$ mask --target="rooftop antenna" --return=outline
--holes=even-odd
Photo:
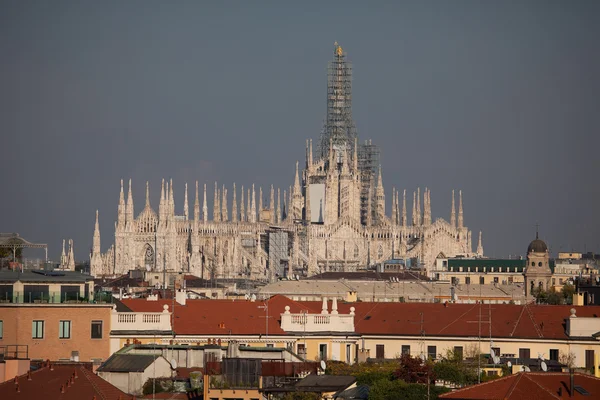
[[[543,361],[541,363],[541,369],[545,372],[547,372],[548,368],[546,363],[547,362]]]

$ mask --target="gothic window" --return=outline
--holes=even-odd
[[[533,262],[532,261],[531,266],[535,266],[535,262]]]
[[[378,257],[379,259],[383,257],[383,249],[381,245],[380,245],[378,249]]]
[[[144,254],[144,265],[147,270],[154,268],[154,251],[152,247],[148,244],[146,244]]]
[[[542,262],[539,262],[538,265],[540,267],[542,267]]]
[[[540,281],[538,284],[540,290],[543,290],[543,282]]]
[[[355,245],[354,252],[354,257],[355,259],[359,257],[359,249],[357,245]]]

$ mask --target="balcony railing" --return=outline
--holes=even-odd
[[[116,312],[116,310],[112,312],[111,327],[112,331],[171,331],[171,313],[166,311],[160,312],[150,312],[144,313],[128,312]]]
[[[281,316],[281,327],[284,331],[293,332],[320,332],[324,331],[339,332],[354,332],[354,315],[350,314],[312,314],[302,313],[298,314],[284,313]]]

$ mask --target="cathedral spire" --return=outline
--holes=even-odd
[[[222,191],[222,221],[226,222],[228,220],[227,193],[227,188],[223,184]]]
[[[208,218],[208,213],[207,194],[206,183],[204,183],[203,188],[203,222],[207,222]]]
[[[417,225],[419,225],[419,227],[422,223],[421,204],[421,200],[420,187],[418,187],[417,190]]]
[[[151,208],[150,207],[149,188],[149,183],[147,180],[146,185],[146,194],[145,207]]]
[[[246,216],[246,220],[247,222],[251,222],[251,191],[249,187],[247,190],[247,198]]]
[[[294,192],[298,192],[302,189],[300,189],[299,175],[299,164],[297,160],[296,165],[296,169],[295,173],[294,186],[293,188]]]
[[[313,152],[312,139],[309,139],[309,167],[312,167],[313,159]]]
[[[199,192],[198,182],[196,179],[195,186],[195,193],[194,212],[194,220],[197,221],[198,221],[200,217]]]
[[[413,196],[412,215],[412,225],[415,226],[418,224],[417,214],[416,201],[416,193],[417,192],[413,191]]]
[[[392,189],[392,224],[395,225],[397,224],[397,220],[398,218],[397,213],[396,194],[396,190],[394,186]]]
[[[275,215],[275,205],[274,200],[275,202],[274,193],[274,189],[273,185],[271,185],[270,194],[270,201],[269,205],[270,211],[270,223],[273,224],[276,222]]]
[[[100,240],[99,219],[99,213],[97,209],[96,212],[95,227],[94,229],[93,240],[92,255],[95,256],[100,255],[101,249],[100,244]]]
[[[232,213],[231,218],[232,222],[237,222],[238,220],[237,200],[236,193],[236,185],[234,181],[233,186]]]
[[[117,225],[119,230],[123,230],[125,226],[125,202],[124,198],[123,179],[121,179],[120,183],[121,183],[119,199],[118,210],[118,225]]]
[[[277,191],[277,197],[276,212],[275,221],[277,224],[281,222],[281,199],[280,197],[281,193],[280,192],[280,188],[278,188]]]
[[[249,222],[256,223],[256,198],[255,187],[253,183],[252,188],[252,193],[251,212],[251,221]]]
[[[459,190],[459,202],[458,221],[458,228],[463,228],[463,209],[462,194],[462,190]]]
[[[67,263],[67,259],[65,249],[65,239],[63,239],[62,247],[61,260],[60,266],[61,268],[65,268]]]
[[[353,166],[354,174],[358,174],[358,138],[356,137],[354,142],[353,157]]]
[[[173,217],[175,213],[174,196],[174,188],[172,178],[170,179],[169,190],[169,202],[170,206],[169,211],[169,216],[172,217]]]
[[[283,192],[283,200],[281,216],[282,221],[286,220],[287,219],[288,207],[288,193],[285,189]]]
[[[407,224],[407,219],[406,200],[406,191],[404,188],[403,192],[403,196],[402,213],[402,226],[406,226]]]
[[[430,194],[430,190],[426,188],[425,190],[424,197],[424,219],[423,224],[426,225],[430,225],[431,223],[431,215]]]
[[[219,199],[218,186],[216,181],[215,180],[214,189],[213,212],[213,221],[218,222],[220,221],[220,216]]]
[[[451,211],[450,224],[454,229],[456,226],[456,219],[455,200],[455,192],[456,191],[452,190],[452,194]]]
[[[241,192],[240,209],[240,222],[245,222],[246,220],[245,208],[244,197],[244,187],[242,184],[241,188]]]
[[[161,190],[159,204],[159,219],[161,224],[164,218],[164,183],[165,185],[164,178],[161,181]]]
[[[376,189],[376,211],[377,223],[383,223],[385,219],[385,196],[383,184],[382,179],[382,169],[380,164],[379,169],[378,181]]]
[[[480,230],[479,235],[477,250],[477,256],[482,257],[483,255],[482,237],[482,233]]]
[[[126,207],[126,225],[131,226],[133,222],[134,216],[134,207],[132,193],[132,182],[129,178],[128,195]]]
[[[188,194],[188,185],[186,181],[185,185],[184,194],[184,217],[186,221],[187,221],[189,217],[189,213]]]
[[[344,149],[342,153],[342,164],[341,175],[346,176],[347,176],[351,173],[350,172],[348,161],[348,155],[346,149]]]

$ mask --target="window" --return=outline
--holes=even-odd
[[[3,322],[4,321],[0,320],[0,339],[4,338],[3,337]]]
[[[498,375],[498,371],[494,370],[488,370],[487,372],[487,376],[490,377],[496,376]]]
[[[470,281],[470,277],[466,277],[465,280],[465,284],[469,285],[471,283]]]
[[[435,346],[428,346],[427,349],[428,357],[431,359],[436,359],[437,353],[437,347]]]
[[[532,262],[531,265],[533,268],[535,266],[535,262]]]
[[[91,326],[91,338],[94,339],[101,339],[102,337],[102,321],[92,321]]]
[[[500,357],[501,355],[500,348],[498,347],[492,347],[492,349],[497,357]]]
[[[37,339],[42,339],[44,336],[44,321],[40,320],[36,320],[32,321],[32,338]]]
[[[587,371],[593,370],[594,366],[594,350],[586,350],[585,353],[585,367]]]
[[[485,284],[485,277],[481,276],[479,280],[479,284]]]
[[[304,358],[306,357],[306,351],[305,344],[301,343],[298,343],[297,346],[297,354]]]
[[[519,358],[522,359],[529,359],[530,357],[530,349],[528,348],[520,348],[519,351]]]
[[[462,359],[463,357],[463,347],[461,346],[454,346],[454,356],[457,358]]]
[[[59,321],[59,339],[70,339],[71,335],[71,321],[61,321],[63,320]]]
[[[348,344],[346,346],[346,361],[349,365],[350,364],[352,360],[351,359],[351,346],[352,345]]]
[[[327,360],[327,344],[320,344],[319,347],[319,356],[320,360]]]
[[[540,267],[542,267],[542,262],[539,262],[538,265]]]
[[[401,353],[403,354],[410,355],[410,345],[402,345],[401,348]]]
[[[559,350],[557,349],[550,349],[549,354],[549,359],[552,361],[558,361],[559,357]]]
[[[274,346],[274,344],[272,343],[267,343],[266,346],[268,348],[273,348]]]
[[[376,347],[376,358],[379,359],[384,359],[385,357],[385,348],[383,344],[377,344]]]
[[[494,283],[497,284],[499,283],[499,279],[498,277],[494,277],[493,280]]]
[[[513,282],[513,277],[511,276],[507,278],[509,279],[508,280],[509,284],[512,284]]]

